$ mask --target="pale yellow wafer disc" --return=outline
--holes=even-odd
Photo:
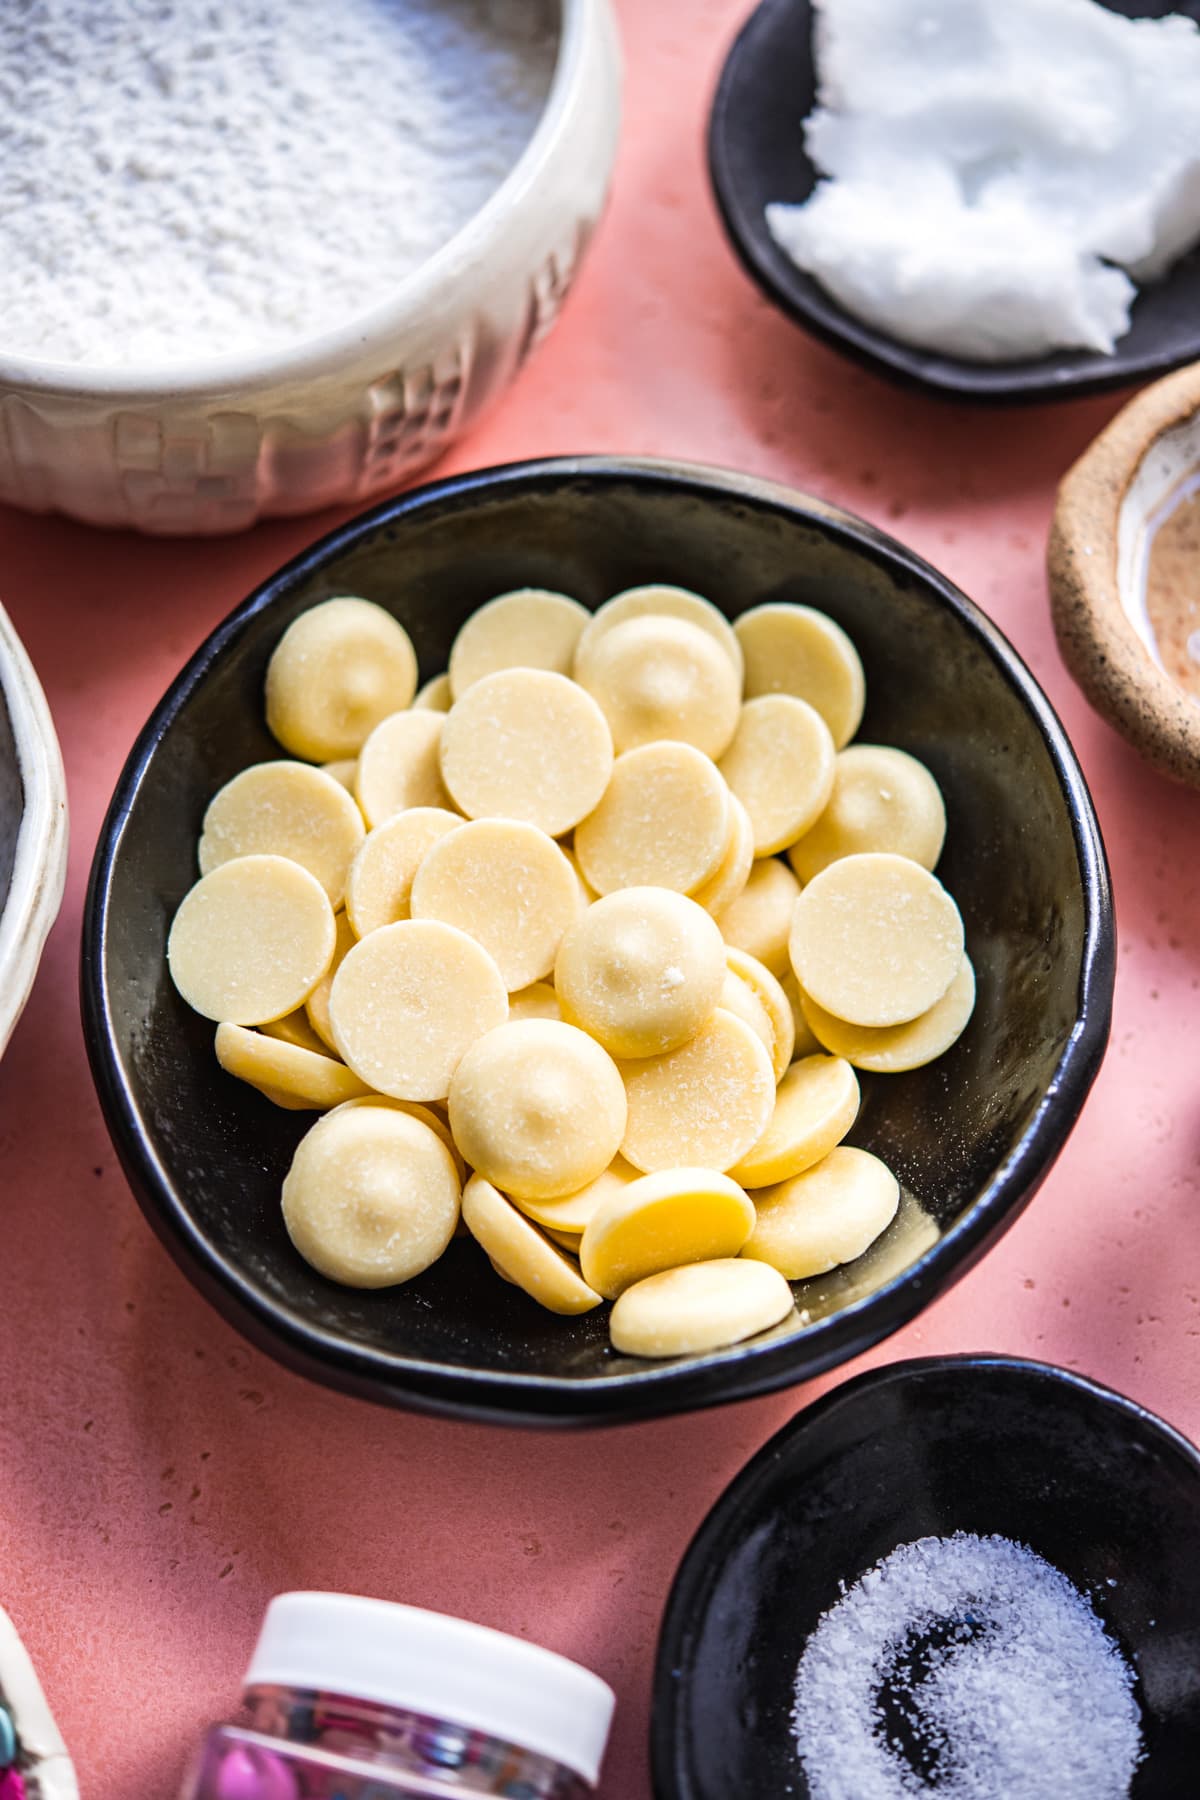
[[[894,1218],[899,1205],[899,1183],[884,1163],[866,1151],[840,1145],[820,1162],[775,1186],[755,1192],[757,1217],[752,1236],[742,1251],[744,1257],[769,1263],[789,1280],[803,1279],[826,1272],[863,1254]]]
[[[792,917],[801,886],[786,864],[774,857],[765,857],[756,861],[741,894],[716,916],[727,943],[753,956],[780,979],[790,967],[788,949]]]
[[[805,702],[788,695],[774,693],[751,700],[743,706],[734,740],[720,760],[719,768],[733,793],[744,803],[752,824],[756,856],[765,856],[787,847],[811,827],[826,805],[832,788],[835,757],[834,743],[821,716]]]
[[[290,1013],[303,1003],[329,965],[335,946],[334,914],[325,891],[316,878],[298,864],[277,855],[253,855],[226,862],[201,879],[184,898],[171,925],[167,953],[171,976],[182,997],[197,1011],[216,1022],[258,1025]]]
[[[793,1311],[793,1292],[780,1274],[766,1264],[730,1257],[685,1265],[646,1277],[625,1290],[614,1303],[609,1325],[613,1348],[630,1355],[655,1358],[711,1352],[742,1341],[779,1323]]]
[[[763,1135],[746,1156],[729,1171],[732,1177],[747,1188],[756,1189],[783,1181],[820,1161],[841,1142],[855,1121],[860,1103],[859,1086],[851,1065],[842,1058],[818,1054],[795,1062],[785,1073],[777,1091],[774,1113]]]
[[[399,1110],[420,1121],[434,1131],[450,1152],[461,1181],[465,1180],[467,1175],[466,1164],[455,1144],[447,1122],[433,1106],[418,1102],[398,1099],[371,1091],[366,1097],[352,1099],[342,1103],[347,1106],[357,1106],[370,1105],[388,1107]]]
[[[830,617],[814,609],[791,603],[767,603],[740,616],[734,628],[745,659],[745,697],[780,692],[800,697],[815,708],[825,720],[838,747],[848,743],[859,726],[865,701],[865,681],[861,662],[851,639]]]
[[[437,921],[411,919],[373,931],[348,952],[334,980],[328,1006],[335,1042],[346,1063],[372,1088],[401,1099],[428,1100],[446,1097],[453,1074],[466,1049],[507,1018],[507,993],[495,963],[475,940],[453,927]]]
[[[664,739],[690,743],[715,759],[728,747],[736,728],[741,704],[741,684],[726,652],[708,632],[686,620],[657,615],[628,619],[601,635],[578,677],[606,714],[617,752]]]
[[[418,806],[399,813],[373,829],[363,841],[350,868],[346,889],[346,912],[358,938],[383,925],[409,918],[412,883],[422,860],[433,845],[450,832],[464,826],[462,816],[442,808]]]
[[[449,682],[455,700],[477,681],[498,671],[521,667],[571,675],[577,641],[592,615],[575,600],[553,591],[530,588],[505,593],[486,603],[467,619],[457,635],[450,655]]]
[[[353,796],[355,792],[357,773],[357,756],[325,762],[322,766],[323,772],[337,781]]]
[[[461,1059],[449,1091],[450,1124],[457,1144],[468,1163],[508,1194],[523,1200],[546,1199],[574,1193],[608,1168],[620,1145],[626,1114],[625,1093],[617,1067],[599,1044],[569,1024],[545,1020],[523,1020],[501,1026],[476,1043]]]
[[[413,918],[437,918],[466,932],[486,947],[511,993],[550,974],[563,936],[579,915],[578,885],[573,871],[554,841],[533,825],[511,820],[488,819],[469,822],[431,847],[420,864],[412,886],[411,909]]]
[[[616,760],[604,798],[575,831],[574,848],[587,881],[601,895],[630,887],[659,886],[689,895],[714,878],[723,858],[730,831],[728,790],[713,761],[689,745],[664,742],[629,750]]]
[[[729,833],[725,850],[716,874],[693,895],[696,901],[717,918],[734,902],[745,887],[755,866],[753,829],[746,808],[734,794],[728,793]]]
[[[349,867],[366,833],[363,819],[355,800],[336,779],[309,764],[284,760],[250,766],[231,779],[211,800],[205,814],[197,854],[202,875],[237,857],[260,854],[284,856],[308,869],[321,883],[335,908],[342,904]]]
[[[780,985],[791,1007],[795,1032],[793,1047],[793,1060],[819,1052],[825,1047],[815,1034],[808,1022],[803,1007],[803,997],[794,973],[790,965],[780,978]]]
[[[694,1036],[718,1002],[725,974],[725,945],[714,919],[691,899],[662,887],[627,888],[596,901],[568,930],[560,946],[555,967],[555,985],[564,1018],[586,1030],[616,1057],[642,1057],[673,1049]]]
[[[855,744],[837,756],[832,793],[826,807],[811,829],[787,851],[790,864],[802,881],[809,881],[835,860],[850,854],[881,851],[905,855],[932,871],[940,855],[945,835],[945,809],[938,786],[924,765],[898,748]]]
[[[762,962],[729,944],[725,952],[727,971],[745,984],[760,1002],[768,1021],[770,1036],[766,1046],[771,1059],[776,1081],[780,1080],[793,1058],[795,1032],[791,1007],[780,984]]]
[[[709,601],[694,592],[677,586],[656,584],[635,587],[616,594],[601,606],[587,624],[576,648],[574,673],[577,680],[586,681],[589,677],[591,661],[604,636],[619,625],[649,615],[681,619],[705,631],[722,648],[741,686],[743,668],[742,650],[726,617]]]
[[[555,838],[568,831],[595,808],[604,793],[613,767],[612,736],[599,706],[579,685],[559,673],[517,667],[486,676],[468,688],[446,717],[441,748],[442,776],[457,805],[471,818],[500,817],[529,822]]]
[[[579,1238],[586,1226],[604,1201],[641,1177],[641,1173],[618,1155],[609,1166],[593,1180],[575,1192],[556,1199],[515,1199],[513,1203],[550,1234],[561,1233]]]
[[[322,1050],[315,1051],[225,1021],[217,1026],[214,1051],[223,1070],[257,1089],[276,1104],[290,1110],[326,1110],[371,1091],[348,1068]]]
[[[563,1231],[550,1227],[541,1227],[544,1234],[549,1240],[567,1251],[577,1259],[582,1235],[581,1233]]]
[[[415,695],[411,705],[414,710],[428,710],[444,714],[448,712],[452,703],[452,693],[448,674],[443,672],[424,684]]]
[[[276,1021],[265,1022],[260,1028],[263,1033],[280,1041],[322,1054],[328,1054],[327,1047],[311,1025],[305,1008],[299,1008]]]
[[[462,1204],[464,1221],[499,1273],[553,1313],[575,1316],[600,1304],[601,1296],[586,1284],[574,1262],[550,1241],[489,1181],[476,1172],[466,1184]]]
[[[304,1008],[307,1019],[317,1036],[326,1047],[338,1054],[329,1014],[329,996],[334,978],[345,956],[358,940],[344,911],[339,911],[335,916],[335,942],[334,951],[326,972],[307,997]]]
[[[964,948],[962,919],[953,900],[936,877],[908,858],[882,852],[849,856],[829,865],[805,887],[796,903],[789,948],[792,964],[802,992],[828,1011],[850,1023],[878,1027],[904,1023],[929,1010],[945,992],[959,970]]]
[[[805,1017],[815,1037],[837,1056],[843,1057],[857,1068],[892,1075],[923,1066],[946,1052],[963,1032],[974,1010],[976,987],[974,971],[969,958],[964,954],[958,971],[945,993],[928,1011],[909,1022],[890,1027],[872,1028],[847,1024],[821,1008],[807,996],[801,996]]]
[[[266,714],[268,727],[281,744],[295,755],[316,762],[355,755],[379,720],[410,705],[417,685],[417,659],[406,630],[383,608],[360,598],[341,597],[313,606],[290,625],[271,656],[266,679]]]
[[[763,1002],[748,984],[727,967],[719,1003],[722,1008],[745,1022],[762,1044],[774,1069],[776,1039],[773,1027]]]
[[[509,1022],[527,1018],[561,1020],[562,1015],[556,991],[550,982],[537,981],[517,992],[511,994],[509,1001]]]
[[[585,1228],[580,1247],[581,1267],[586,1281],[607,1299],[614,1299],[640,1279],[684,1264],[737,1255],[754,1227],[754,1207],[745,1192],[729,1178],[708,1168],[678,1167],[643,1176],[603,1202]]]
[[[361,748],[358,765],[356,795],[368,825],[374,828],[401,811],[415,807],[455,810],[441,776],[439,752],[447,716],[430,710],[399,712],[379,723]]]
[[[686,1165],[724,1171],[740,1160],[761,1137],[774,1107],[775,1081],[769,1055],[749,1024],[718,1007],[694,1038],[680,1048],[655,1057],[626,1062],[622,1067],[628,1104],[628,1121],[620,1151],[630,1163],[648,1172]]]
[[[429,1267],[443,1253],[453,1235],[459,1214],[460,1186],[454,1163],[443,1142],[424,1124],[398,1109],[368,1103],[340,1108],[319,1121],[300,1142],[282,1189],[283,1220],[295,1247],[312,1266],[333,1281],[361,1288],[379,1288],[407,1281]]]
[[[576,877],[580,912],[599,897],[586,879],[580,866],[572,846],[560,845]]]

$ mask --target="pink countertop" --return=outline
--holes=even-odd
[[[113,1157],[87,1073],[76,1000],[77,935],[88,865],[107,798],[138,726],[196,642],[270,569],[336,521],[334,515],[267,526],[226,542],[145,541],[0,509],[0,593],[40,672],[62,735],[74,840],[67,897],[30,1004],[0,1069],[0,1592],[27,1640],[79,1766],[85,1797],[169,1800],[202,1721],[229,1709],[264,1601],[281,1588],[325,1585],[444,1609],[541,1641],[596,1668],[620,1696],[602,1800],[649,1800],[646,1746],[651,1659],[668,1583],[693,1528],[748,1455],[826,1383],[698,1417],[586,1435],[533,1435],[395,1415],[308,1386],[245,1346],[189,1287],[145,1226]],[[999,622],[1050,694],[1073,739],[1094,792],[1113,867],[1121,949],[1111,1051],[1073,1139],[1032,1207],[979,1268],[870,1360],[985,1347],[1054,1360],[1116,1386],[1200,1438],[1200,797],[1156,778],[1086,706],[1061,667],[1049,625],[1042,555],[1057,478],[1116,408],[1110,399],[1009,413],[961,409],[892,389],[812,343],[758,297],[726,248],[706,186],[701,128],[718,66],[748,0],[622,0],[629,84],[625,140],[611,209],[564,320],[502,410],[443,465],[446,470],[546,453],[608,449],[705,459],[793,483],[878,521],[946,571]]]

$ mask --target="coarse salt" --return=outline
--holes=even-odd
[[[860,1578],[821,1618],[808,1641],[797,1672],[792,1726],[812,1800],[1031,1800],[1125,1800],[1142,1750],[1133,1673],[1088,1601],[1061,1572],[1023,1545],[1000,1537],[957,1533],[903,1544]]]
[[[558,39],[546,0],[191,0],[9,0],[0,11],[0,350],[54,361],[124,367],[281,348],[366,312],[454,235],[500,186],[531,136],[549,89]]]

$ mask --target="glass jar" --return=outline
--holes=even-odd
[[[585,1800],[594,1791],[615,1699],[599,1677],[553,1653],[492,1630],[415,1608],[348,1596],[299,1592],[271,1601],[245,1680],[241,1716],[206,1732],[180,1800],[450,1800],[456,1796],[494,1796],[509,1800]]]

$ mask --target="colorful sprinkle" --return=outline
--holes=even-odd
[[[15,1769],[10,1767],[7,1771],[0,1772],[0,1800],[28,1800],[27,1788],[22,1777]]]

